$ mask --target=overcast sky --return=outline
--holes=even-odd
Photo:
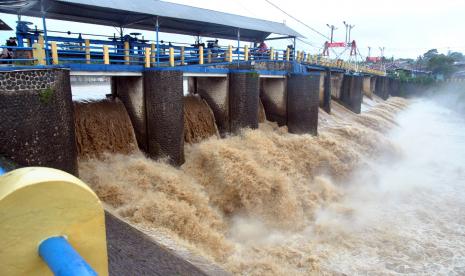
[[[344,20],[356,26],[352,31],[352,38],[356,40],[361,53],[366,56],[368,51],[367,47],[372,46],[372,56],[379,56],[379,47],[385,47],[385,57],[409,57],[414,58],[432,48],[437,48],[440,52],[455,51],[465,52],[465,0],[444,0],[440,1],[408,0],[375,1],[361,0],[303,1],[291,0],[270,0],[308,25],[329,36],[329,29],[327,23],[335,25],[339,28],[335,31],[335,40],[343,41],[345,36]],[[275,21],[285,23],[305,36],[307,41],[314,46],[298,42],[298,48],[317,54],[326,39],[287,16],[264,0],[169,0],[172,2]],[[49,29],[56,30],[106,34],[115,32],[114,28],[94,26],[76,23],[72,24],[48,20]],[[16,16],[0,14],[1,18],[11,26],[15,26]],[[188,39],[190,43],[194,41],[192,37],[180,37],[164,34],[160,39],[171,40]],[[3,42],[12,33],[0,32],[0,38]],[[144,32],[145,38],[154,39],[154,33]],[[26,19],[37,24],[42,29],[40,20]],[[275,47],[282,47],[283,43],[277,43]]]

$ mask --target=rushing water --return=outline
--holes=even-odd
[[[269,123],[262,124],[259,130],[246,130],[239,135],[220,139],[213,137],[194,145],[186,145],[186,162],[179,170],[159,161],[150,160],[138,151],[131,155],[112,154],[103,159],[80,160],[80,175],[107,204],[107,209],[136,225],[153,230],[176,244],[177,251],[184,247],[239,275],[465,275],[465,147],[465,118],[456,100],[451,108],[448,96],[437,100],[412,100],[407,108],[404,100],[396,99],[386,101],[365,99],[363,115],[354,115],[334,102],[332,116],[320,111],[318,138],[308,135],[294,135]]]
[[[371,170],[360,170],[349,184],[344,199],[321,211],[315,225],[323,227],[316,236],[319,241],[314,243],[320,256],[325,256],[321,263],[323,271],[367,275],[400,275],[404,274],[437,275],[465,275],[465,116],[439,104],[434,100],[415,100],[408,109],[401,113],[397,118],[399,126],[389,134],[389,139],[399,147],[402,155],[398,161],[387,160],[374,162]],[[335,205],[351,210],[349,215],[338,210]]]

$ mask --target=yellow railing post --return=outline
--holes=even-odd
[[[58,58],[58,54],[57,43],[55,42],[51,42],[51,46],[52,60],[52,64],[57,65],[59,62]]]
[[[85,41],[85,54],[86,64],[90,64],[91,62],[91,56],[90,51],[91,53],[90,45],[90,41],[91,40],[87,39]]]
[[[129,43],[130,42],[126,41],[124,43],[124,57],[125,65],[129,65],[130,63],[130,58]]]
[[[273,47],[271,47],[270,50],[270,60],[274,60],[274,53],[275,55]]]
[[[169,63],[170,67],[174,67],[175,64],[174,59],[174,49],[175,48],[171,47],[169,49]]]
[[[156,60],[156,56],[155,45],[154,43],[151,43],[151,63],[154,64],[155,64]]]
[[[39,35],[38,38],[38,43],[44,50],[44,37],[41,35]]]
[[[300,61],[300,51],[297,51],[296,57],[296,61]]]
[[[42,46],[38,43],[34,43],[33,46],[33,58],[35,59],[34,63],[37,65],[45,65],[45,51]]]
[[[286,52],[286,61],[289,61],[290,59],[290,49],[291,48],[287,47]]]
[[[233,59],[232,52],[232,47],[233,46],[229,45],[228,50],[228,62],[232,62],[232,57]]]
[[[110,64],[109,59],[109,49],[108,45],[104,45],[103,47],[104,63],[105,64],[107,65]]]
[[[244,61],[248,61],[249,57],[249,50],[248,45],[245,45],[244,48]]]
[[[200,65],[204,64],[204,55],[203,46],[199,46],[199,64],[202,64]]]
[[[184,46],[181,46],[180,50],[181,52],[181,65],[184,65],[185,63],[185,50]]]
[[[211,63],[212,61],[212,53],[210,49],[208,49],[207,54],[207,63]]]
[[[145,49],[145,68],[150,68],[151,66],[151,49],[147,47]]]

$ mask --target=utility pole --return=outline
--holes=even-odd
[[[351,30],[356,26],[354,25],[348,25],[348,40],[350,43],[351,39]]]
[[[372,56],[371,55],[371,48],[372,47],[368,46],[368,57]]]
[[[344,23],[346,33],[345,34],[345,41],[347,45],[348,39],[348,32],[349,24],[345,22],[347,21],[343,21],[343,25]]]
[[[330,41],[331,43],[333,42],[333,38],[334,30],[338,30],[337,29],[334,25],[325,24],[331,29],[331,34],[330,39],[331,37]]]
[[[379,47],[381,56],[382,59],[384,57],[384,53],[385,47]]]

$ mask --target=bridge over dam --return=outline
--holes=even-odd
[[[186,162],[186,151],[192,151],[191,145],[216,135],[219,139],[240,136],[244,131],[258,129],[261,123],[267,121],[291,134],[319,136],[319,116],[337,116],[356,118],[362,112],[364,99],[382,104],[392,95],[400,95],[401,82],[381,72],[339,60],[331,60],[289,47],[285,49],[261,49],[243,43],[264,41],[271,34],[281,35],[283,39],[295,39],[301,35],[283,24],[210,11],[157,1],[149,9],[139,0],[129,5],[123,1],[112,1],[113,7],[91,1],[34,1],[22,8],[0,5],[0,12],[43,17],[43,30],[30,29],[27,22],[19,21],[17,28],[18,46],[14,48],[16,56],[0,68],[0,154],[2,167],[45,167],[58,169],[85,180],[86,175],[81,175],[93,160],[105,156],[105,151],[128,154],[138,150],[157,162],[164,159],[164,171],[176,170]],[[124,275],[229,275],[221,269],[202,259],[194,261],[159,244],[146,228],[132,225],[116,211],[112,201],[102,197],[99,193],[101,187],[93,187],[104,203],[106,235],[102,238],[107,246],[108,260],[89,261],[99,274]],[[53,36],[46,30],[46,18],[55,19],[71,19],[82,22],[155,31],[157,39],[153,42],[138,39],[135,35],[117,37],[107,40]],[[111,91],[106,100],[91,102],[72,102],[71,76],[104,76],[110,79]],[[158,39],[158,32],[170,32],[237,40],[237,46],[171,45],[162,44]],[[31,261],[28,271],[42,271],[46,263]],[[10,263],[7,269],[14,275],[24,272]],[[92,249],[92,243],[76,246],[86,252]],[[228,213],[237,206],[228,206],[221,212]],[[54,235],[69,235],[65,230]],[[175,11],[183,11],[183,15],[175,15]],[[209,21],[205,18],[222,18]],[[8,266],[0,262],[0,268]]]

